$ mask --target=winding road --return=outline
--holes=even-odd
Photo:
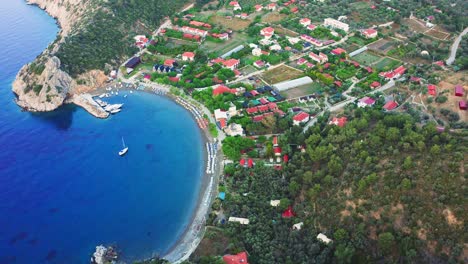
[[[449,65],[453,64],[454,60],[455,61],[457,50],[462,39],[464,35],[466,35],[468,32],[468,26],[467,29],[466,27],[455,40],[451,47],[450,54],[449,58],[446,60],[446,64]]]

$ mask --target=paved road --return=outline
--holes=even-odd
[[[446,60],[446,64],[449,65],[453,64],[453,63],[455,60],[458,47],[464,35],[466,35],[468,32],[468,27],[463,30],[463,31],[455,40],[451,47],[450,54],[449,58]]]

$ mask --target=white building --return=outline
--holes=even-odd
[[[349,30],[349,25],[347,24],[332,18],[328,18],[324,19],[324,25],[327,26],[331,26],[329,27],[340,29],[346,31],[344,32],[348,32]]]
[[[228,221],[231,222],[237,222],[243,225],[248,225],[250,221],[248,221],[250,220],[246,218],[230,217],[229,217]]]
[[[215,119],[217,120],[226,119],[226,120],[228,119],[227,112],[220,109],[215,109],[217,110],[214,110]]]
[[[282,49],[282,48],[279,44],[275,44],[269,47],[269,49],[273,51],[278,51]]]
[[[254,48],[252,51],[252,55],[255,56],[260,56],[262,54],[262,50],[261,49],[257,47],[258,48]]]
[[[231,123],[231,124],[227,126],[224,130],[226,134],[226,135],[231,136],[243,136],[244,134],[244,130],[241,125],[235,123]]]
[[[333,241],[330,239],[325,235],[321,233],[317,235],[317,239],[322,242],[326,244],[328,244]]]
[[[276,207],[280,205],[280,200],[270,200],[270,205],[274,207]]]
[[[298,223],[293,225],[293,230],[301,230],[302,227],[304,223],[302,222]]]

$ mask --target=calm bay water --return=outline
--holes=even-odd
[[[163,254],[173,245],[189,223],[199,193],[202,171],[202,149],[201,134],[188,112],[168,99],[149,94],[122,92],[129,97],[118,96],[111,98],[110,102],[125,104],[122,112],[106,120],[98,120],[79,108],[68,106],[52,113],[34,114],[23,112],[14,104],[11,83],[22,65],[34,59],[53,40],[58,29],[53,19],[36,7],[26,5],[22,0],[7,0],[0,5],[0,101],[0,219],[0,263],[89,263],[89,258],[97,244],[115,244],[122,252],[122,257],[126,260],[140,259],[156,253]],[[130,148],[128,155],[122,158],[116,154],[122,148],[121,137],[125,138],[126,143]]]

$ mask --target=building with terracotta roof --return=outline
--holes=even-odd
[[[463,100],[461,101],[459,101],[459,109],[462,110],[467,110],[467,102]]]
[[[366,97],[361,98],[358,102],[357,106],[361,108],[369,106],[373,106],[375,104],[376,100],[372,98],[366,96]]]
[[[324,63],[328,61],[328,56],[325,54],[321,52],[318,55],[312,52],[310,53],[309,54],[309,58],[310,58],[315,61],[319,63],[320,64]]]
[[[222,63],[224,67],[229,69],[233,70],[239,66],[240,62],[240,60],[234,59],[229,59],[222,62]]]
[[[285,218],[290,218],[296,216],[295,212],[293,210],[292,206],[288,206],[288,208],[282,213],[282,217]]]
[[[222,95],[220,94],[229,93],[235,94],[236,93],[236,89],[230,89],[229,87],[222,85],[217,85],[219,86],[214,89],[213,90],[213,96]]]
[[[340,127],[344,127],[345,126],[347,122],[347,118],[346,117],[342,117],[340,118],[334,117],[329,123],[329,125],[335,125]]]
[[[264,36],[266,38],[271,38],[274,34],[274,28],[270,27],[266,27],[264,28],[260,31],[260,35]]]
[[[316,28],[316,26],[312,24],[311,24],[307,26],[307,29],[312,31],[313,30],[317,29]]]
[[[308,113],[304,112],[301,112],[297,114],[293,117],[293,124],[296,125],[300,125],[300,124],[308,122],[310,119],[310,115]]]
[[[382,77],[383,77],[388,80],[391,79],[399,78],[400,77],[404,74],[406,70],[403,66],[399,66],[399,67],[393,70],[393,71],[386,72],[382,72],[378,75]]]
[[[323,46],[323,42],[310,36],[303,34],[302,33],[301,38],[302,40],[307,42],[315,46],[319,47]]]
[[[390,111],[394,109],[398,106],[398,102],[397,104],[395,101],[390,101],[386,103],[383,107],[384,110],[389,111]]]
[[[330,18],[326,18],[325,20],[324,18],[324,25],[327,26],[334,28],[340,29],[346,32],[350,31],[349,30],[349,25],[340,21],[339,21],[335,19]]]
[[[254,6],[254,7],[257,12],[259,12],[263,10],[263,6],[258,4]]]
[[[464,94],[464,89],[462,85],[456,85],[454,89],[455,91],[455,96],[457,96],[462,97]]]
[[[185,61],[194,61],[195,55],[195,53],[193,52],[184,52],[182,55],[182,60]]]
[[[375,81],[371,83],[370,86],[372,88],[377,88],[381,86],[381,84],[379,82]]]
[[[182,32],[194,35],[198,35],[199,36],[204,37],[206,36],[208,32],[205,30],[194,28],[186,26],[184,26],[179,28],[179,30]]]
[[[164,66],[166,66],[173,67],[173,66],[175,62],[175,60],[173,59],[166,59],[164,62]]]
[[[227,264],[248,264],[248,261],[246,252],[241,252],[236,255],[227,255],[223,256],[223,261]]]
[[[331,52],[332,54],[337,55],[341,55],[342,53],[346,53],[346,50],[345,50],[341,48],[335,48],[337,49],[333,49]]]
[[[436,86],[432,84],[430,84],[427,86],[428,92],[428,94],[432,96],[436,96]]]
[[[271,3],[267,5],[267,9],[271,11],[275,11],[277,7],[277,4],[275,3]]]
[[[365,38],[370,39],[377,37],[378,32],[377,31],[377,30],[370,28],[369,29],[363,30],[362,33],[363,34]]]
[[[300,19],[299,23],[303,26],[305,27],[311,24],[311,20],[308,18],[304,18]]]

